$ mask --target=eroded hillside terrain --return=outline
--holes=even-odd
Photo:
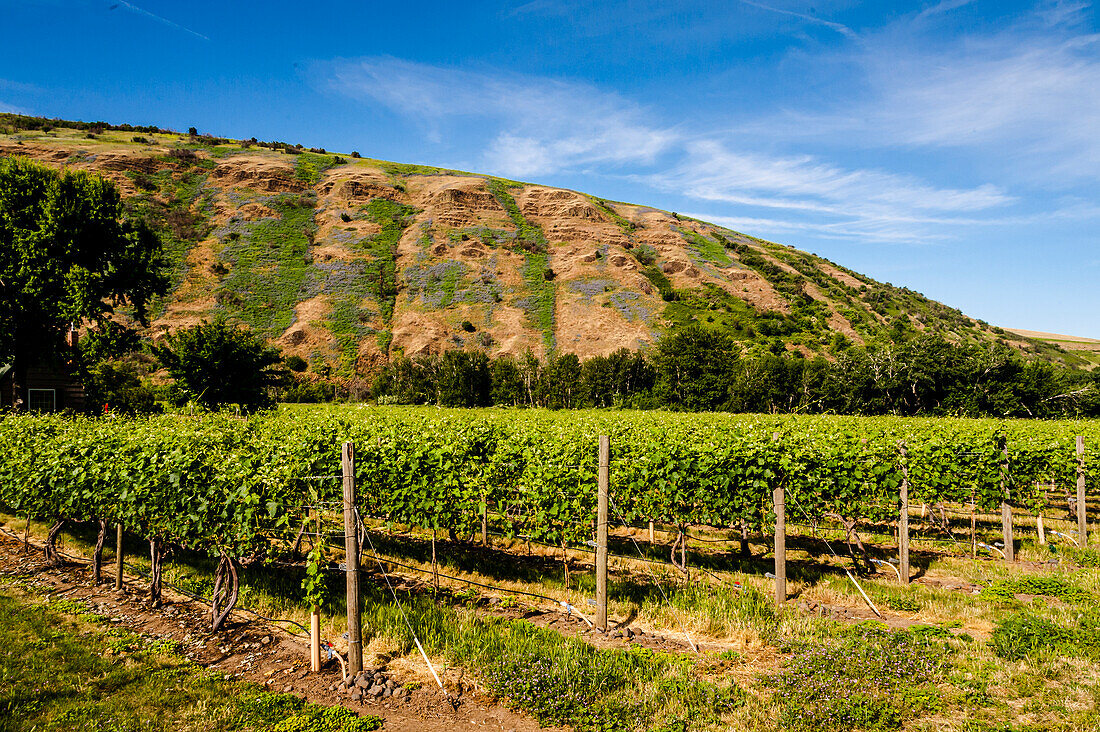
[[[452,171],[285,147],[281,149],[187,135],[56,129],[0,133],[0,156],[22,155],[50,165],[99,173],[119,183],[132,213],[147,217],[164,235],[173,270],[173,288],[157,309],[152,336],[220,314],[247,324],[286,351],[342,373],[370,374],[398,349],[411,356],[454,348],[485,350],[490,356],[531,352],[542,358],[552,351],[589,356],[649,346],[668,328],[693,322],[728,331],[749,350],[828,355],[847,344],[891,339],[931,328],[958,342],[1002,340],[1057,361],[1073,356],[979,322],[909,290],[877,282],[808,253],[656,209],[607,201],[577,192]]]

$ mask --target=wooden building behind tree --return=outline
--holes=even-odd
[[[84,386],[80,379],[75,375],[76,331],[70,329],[65,348],[61,354],[40,355],[27,363],[25,385],[16,394],[14,364],[0,364],[0,410],[12,409],[20,402],[20,409],[36,412],[84,411],[88,408]]]

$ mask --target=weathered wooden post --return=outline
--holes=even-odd
[[[481,514],[481,542],[484,547],[489,545],[487,511],[488,504],[487,501],[487,497],[483,495],[482,497]]]
[[[1085,498],[1084,437],[1079,434],[1076,438],[1077,470],[1077,488],[1078,544],[1082,548],[1087,546],[1087,512]]]
[[[320,613],[317,607],[311,608],[310,629],[310,648],[311,670],[314,673],[319,673],[321,669],[320,636]]]
[[[775,551],[775,600],[777,607],[782,607],[786,600],[785,544],[785,491],[781,484],[773,490],[773,501],[776,518],[774,539]]]
[[[123,537],[123,528],[120,522],[116,526],[116,546],[115,569],[115,590],[123,590],[123,566],[124,560]]]
[[[1001,481],[1001,488],[1003,499],[1001,506],[1003,539],[1005,559],[1010,562],[1015,562],[1013,523],[1011,505],[1011,493],[1008,483],[1008,457],[1007,442],[1004,442],[1002,450]]]
[[[781,482],[773,490],[773,506],[776,517],[774,539],[775,573],[775,600],[777,608],[781,608],[786,600],[785,542],[785,491]],[[778,432],[773,432],[771,441],[777,443],[780,437]]]
[[[899,573],[903,585],[908,585],[910,581],[909,538],[909,499],[908,495],[909,483],[909,475],[907,461],[907,451],[905,443],[901,442],[899,447],[902,471],[902,480],[900,488],[899,539]]]
[[[607,549],[608,527],[610,441],[608,436],[603,435],[599,437],[597,538],[596,543],[596,599],[597,611],[596,628],[607,630],[607,569],[608,553]]]
[[[345,559],[347,586],[348,668],[349,673],[357,673],[363,670],[360,605],[358,529],[355,504],[354,446],[353,442],[344,442],[342,448],[342,469],[345,535]]]

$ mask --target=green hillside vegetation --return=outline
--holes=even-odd
[[[644,323],[655,337],[694,326],[720,333],[734,343],[742,356],[824,357],[832,363],[857,347],[898,350],[929,336],[965,348],[1011,347],[1027,359],[1089,370],[1100,360],[1094,351],[1064,350],[1056,343],[1010,334],[911,290],[873,280],[813,254],[663,211],[683,243],[682,253],[700,274],[689,284],[675,274],[670,252],[645,242],[646,224],[633,211],[654,211],[590,196],[582,196],[629,242],[624,246],[663,304],[654,306],[632,286],[606,277],[608,246],[597,242],[595,263],[586,279],[563,279],[555,264],[556,250],[542,226],[526,217],[515,200],[525,183],[427,166],[386,162],[294,144],[177,133],[156,127],[76,122],[0,114],[0,154],[18,154],[19,146],[63,142],[74,149],[66,163],[96,167],[99,158],[123,149],[128,156],[149,151],[140,163],[106,162],[106,171],[133,164],[122,173],[132,185],[125,200],[131,214],[145,219],[162,235],[173,284],[154,311],[171,329],[176,310],[243,323],[268,339],[277,339],[296,323],[298,304],[323,295],[327,308],[320,325],[331,334],[331,350],[305,354],[316,369],[353,377],[359,356],[368,344],[389,360],[401,354],[393,339],[395,312],[407,303],[447,324],[458,333],[447,346],[491,350],[504,334],[490,332],[497,303],[511,304],[525,312],[524,327],[535,333],[546,357],[563,353],[571,346],[558,340],[562,299],[579,291],[591,304],[617,312],[625,323]],[[450,226],[431,220],[410,193],[419,180],[441,175],[475,177],[505,213],[502,225]],[[318,186],[336,169],[380,170],[388,180],[388,191],[374,191],[367,202],[348,207],[325,241],[351,249],[347,258],[321,261],[314,257],[320,221],[333,202],[318,197]],[[288,157],[294,173],[285,190],[250,188],[250,181],[225,185],[210,176],[219,165],[256,153]],[[522,259],[520,289],[503,285],[492,257],[480,271],[449,249],[469,240]],[[412,226],[420,227],[422,247],[413,262],[398,257],[398,243]],[[265,215],[224,215],[225,205],[266,209]],[[353,229],[356,221],[371,221],[380,231],[364,238]],[[212,260],[203,271],[193,263],[199,247],[209,248]],[[761,302],[752,282],[765,282],[771,301]],[[431,253],[439,240],[448,243],[445,255]],[[461,333],[459,324],[473,322],[478,332]],[[739,288],[737,273],[750,278]]]

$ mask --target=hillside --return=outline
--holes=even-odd
[[[367,159],[286,145],[131,129],[113,129],[0,115],[0,156],[21,155],[50,165],[101,173],[120,185],[132,213],[146,216],[164,234],[173,270],[173,289],[157,308],[152,337],[220,313],[245,323],[288,352],[341,373],[371,373],[397,348],[409,355],[455,348],[484,349],[489,355],[561,352],[587,356],[649,346],[668,328],[692,322],[729,331],[747,350],[829,355],[846,344],[901,339],[929,329],[960,343],[1004,340],[1031,356],[1075,366],[1087,362],[1076,352],[985,324],[910,290],[881,283],[806,252],[649,207],[604,200],[578,192],[450,170]]]

